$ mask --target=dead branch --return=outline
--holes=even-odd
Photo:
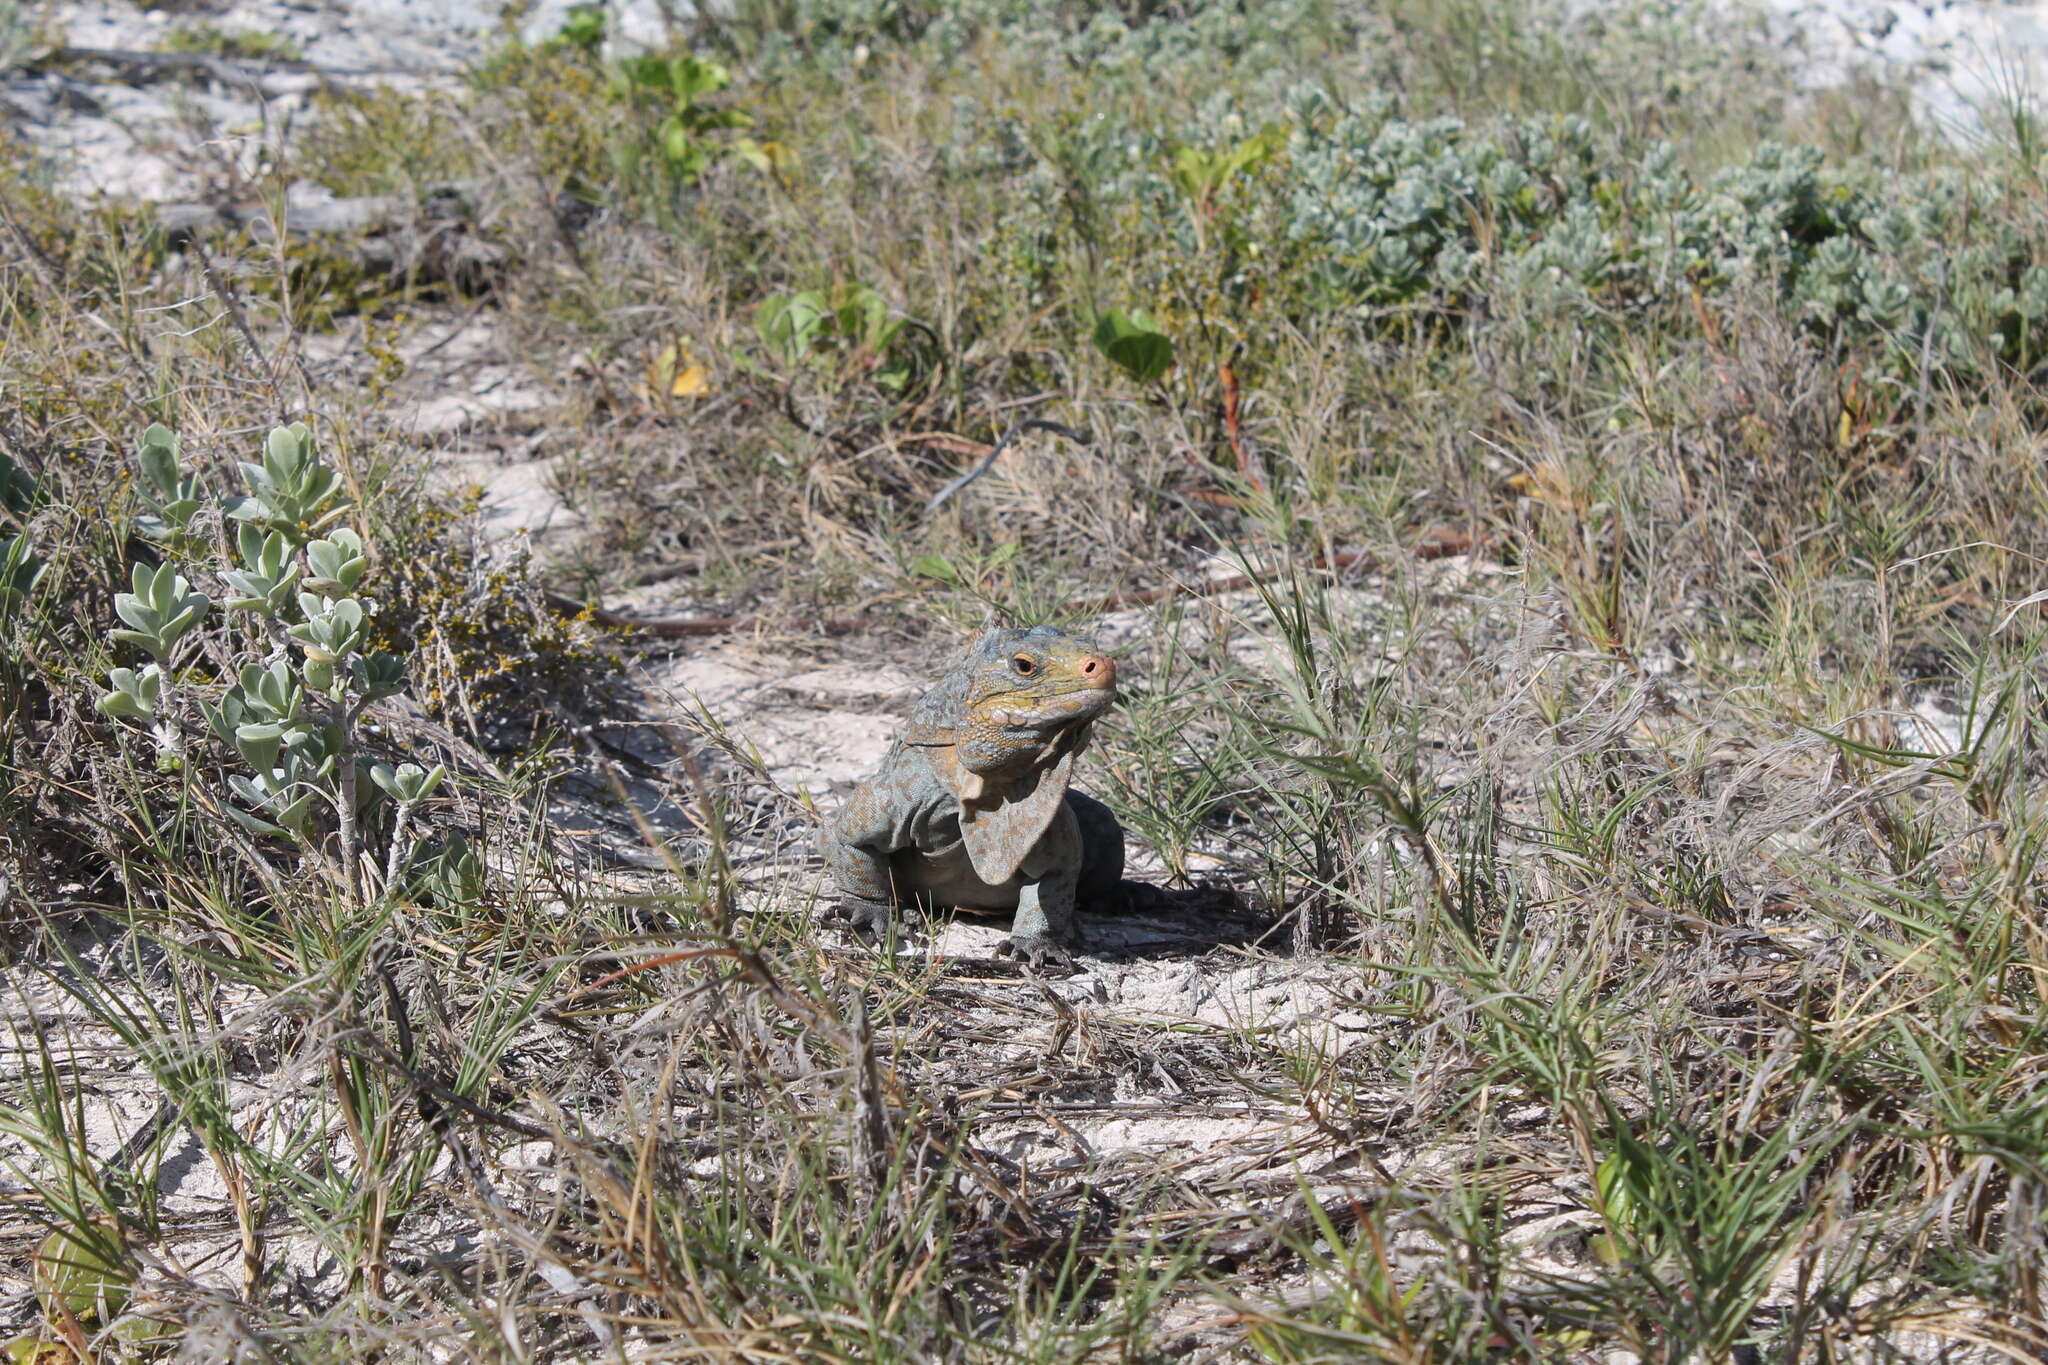
[[[326,238],[344,242],[366,274],[405,275],[452,282],[467,290],[477,290],[498,275],[511,260],[511,249],[476,232],[468,204],[469,185],[438,186],[420,200],[405,196],[371,196],[308,204],[289,204],[279,211],[260,203],[228,204],[182,203],[162,205],[155,210],[156,223],[174,247],[212,237],[240,234],[257,243],[274,243],[280,227],[287,238],[301,240]]]
[[[581,616],[599,626],[654,638],[700,638],[747,631],[779,623],[758,615],[724,615],[638,619],[557,593],[547,593],[548,606],[567,615]],[[1238,573],[1200,583],[1175,583],[1099,597],[1083,595],[1061,604],[1062,613],[1101,613],[1130,606],[1154,604],[1177,594],[1210,596],[1251,586],[1255,580],[1249,573]],[[1433,560],[1473,551],[1487,543],[1486,535],[1434,527],[1408,548],[1416,560]],[[864,614],[833,618],[797,618],[779,625],[831,635],[855,634],[872,624],[872,617]],[[1310,563],[1315,569],[1334,570],[1384,564],[1383,557],[1367,550],[1316,556]]]

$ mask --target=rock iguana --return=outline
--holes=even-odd
[[[1038,965],[1067,963],[1074,907],[1109,908],[1119,897],[1124,858],[1123,831],[1106,806],[1068,787],[1075,758],[1115,696],[1115,661],[1053,628],[1037,627],[983,632],[951,671],[920,699],[880,768],[821,829],[822,858],[842,891],[842,913],[864,932],[885,932],[894,907],[916,903],[943,908],[1017,912],[1004,951]]]

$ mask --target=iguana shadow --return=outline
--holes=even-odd
[[[1115,905],[1078,908],[1073,923],[1073,967],[1039,971],[1008,957],[947,953],[947,972],[1000,977],[1065,976],[1084,969],[1087,961],[1126,961],[1199,956],[1224,945],[1255,946],[1287,953],[1282,923],[1246,905],[1239,893],[1222,886],[1201,885],[1184,888],[1168,888],[1126,880],[1120,884]],[[903,945],[916,957],[935,947],[949,920],[991,926],[1008,922],[1003,914],[969,908],[924,905],[918,910],[926,920]],[[873,936],[856,934],[857,940],[874,945]]]
[[[1118,904],[1105,910],[1082,907],[1075,920],[1078,953],[1089,957],[1106,958],[1176,957],[1199,954],[1224,945],[1251,945],[1266,937],[1274,926],[1272,918],[1248,907],[1241,896],[1230,888],[1216,885],[1171,888],[1126,880],[1119,888]]]

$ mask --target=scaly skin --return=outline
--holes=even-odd
[[[887,929],[893,907],[918,903],[936,907],[1016,912],[1006,951],[1038,965],[1067,963],[1075,907],[1108,908],[1118,895],[1124,859],[1123,831],[1105,806],[1068,787],[1074,757],[1086,743],[1092,723],[1115,701],[1115,662],[1055,629],[985,631],[958,664],[916,704],[905,732],[892,746],[878,774],[862,785],[820,831],[821,854],[845,897],[844,912],[857,928],[879,934]]]

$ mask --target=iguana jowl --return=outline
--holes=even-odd
[[[821,851],[857,927],[878,932],[886,928],[892,907],[916,902],[938,907],[1017,912],[1005,951],[1035,963],[1065,962],[1075,904],[1107,907],[1118,895],[1124,860],[1123,831],[1104,805],[1069,788],[1074,760],[1088,740],[1092,724],[1115,700],[1115,661],[1053,628],[987,630],[948,674],[920,699],[877,773],[822,827]]]

